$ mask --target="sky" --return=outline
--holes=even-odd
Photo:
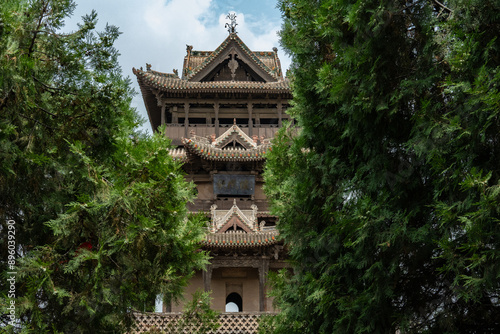
[[[106,24],[117,26],[122,33],[115,46],[120,52],[119,60],[124,76],[129,76],[137,93],[131,103],[142,117],[147,120],[147,114],[135,76],[132,72],[132,68],[146,67],[146,63],[151,64],[153,70],[170,73],[177,69],[181,72],[187,44],[192,45],[194,50],[213,51],[224,41],[228,34],[225,24],[230,22],[226,17],[229,12],[236,14],[237,30],[239,36],[252,51],[268,51],[277,46],[284,74],[289,66],[290,60],[280,46],[278,32],[281,27],[281,12],[276,8],[277,0],[79,0],[75,0],[77,6],[71,18],[67,20],[65,30],[75,30],[83,15],[88,14],[94,9],[98,14],[98,21],[97,31],[103,31]],[[140,130],[151,133],[150,122],[146,121]]]

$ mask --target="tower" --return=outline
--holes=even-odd
[[[235,21],[233,16],[228,28],[229,36],[213,51],[196,51],[188,44],[180,77],[177,69],[170,73],[164,73],[152,70],[149,64],[146,69],[132,69],[138,81],[152,128],[155,132],[161,124],[165,126],[165,135],[171,138],[175,148],[170,151],[173,158],[181,160],[188,179],[194,181],[197,191],[197,199],[189,207],[190,212],[204,212],[210,220],[206,236],[200,247],[210,252],[212,258],[206,270],[196,273],[185,292],[186,296],[200,288],[211,292],[212,308],[218,311],[252,315],[273,311],[272,302],[266,295],[268,271],[285,267],[283,245],[279,240],[276,228],[276,218],[269,213],[267,200],[264,194],[262,173],[267,153],[272,149],[271,140],[283,121],[290,118],[284,112],[289,105],[291,97],[289,82],[283,75],[276,47],[271,51],[251,51],[237,35]],[[180,312],[183,305],[168,303],[163,307],[166,313]]]

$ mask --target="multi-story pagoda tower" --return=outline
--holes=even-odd
[[[229,36],[213,51],[196,51],[188,45],[181,76],[176,69],[171,73],[163,73],[152,70],[150,64],[144,69],[132,69],[139,83],[152,128],[155,132],[160,125],[165,125],[165,135],[169,137],[176,148],[171,150],[172,157],[183,160],[187,177],[196,184],[198,195],[196,201],[188,208],[194,212],[205,212],[211,221],[206,237],[201,247],[210,251],[212,258],[209,267],[194,276],[186,291],[186,297],[199,288],[212,292],[212,308],[222,312],[229,311],[230,306],[240,312],[272,312],[272,304],[266,295],[266,278],[269,271],[284,267],[283,246],[277,239],[278,233],[275,228],[276,218],[269,214],[267,201],[262,189],[263,185],[262,174],[266,152],[272,149],[270,141],[284,120],[290,118],[284,113],[291,98],[289,82],[283,75],[276,47],[271,51],[251,51],[239,37],[235,30],[236,24],[232,15],[232,23],[228,24]],[[164,305],[164,312],[178,312],[182,310],[182,305]]]

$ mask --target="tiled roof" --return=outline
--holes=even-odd
[[[250,233],[239,231],[230,231],[223,233],[208,233],[202,243],[202,245],[210,247],[244,247],[267,246],[278,243],[278,236],[279,234],[277,230],[270,230],[272,231]]]
[[[236,42],[246,54],[249,57],[263,70],[276,79],[280,78],[282,75],[276,52],[272,51],[264,51],[254,52],[249,49],[236,33],[231,33],[213,52],[205,51],[191,51],[188,57],[189,61],[184,63],[183,74],[183,78],[189,79],[201,71],[217,57],[232,41]]]
[[[189,162],[189,154],[194,154],[207,160],[218,161],[261,161],[265,160],[265,153],[272,150],[272,146],[269,139],[263,140],[259,145],[251,138],[242,131],[237,125],[233,125],[225,132],[211,143],[207,138],[193,135],[189,138],[184,138],[182,141],[184,148],[169,149],[169,153],[174,160],[179,160],[185,162]],[[223,147],[231,141],[235,139],[243,145],[250,148],[232,147]]]
[[[187,157],[186,152],[184,148],[177,148],[175,149],[169,149],[169,153],[171,157],[175,160],[179,160],[185,162],[187,161]]]
[[[134,68],[133,71],[138,78],[138,80],[143,82],[147,86],[159,89],[161,91],[179,92],[182,91],[200,91],[216,93],[219,92],[232,91],[240,89],[243,90],[251,90],[255,92],[260,92],[264,93],[269,92],[290,92],[290,86],[289,81],[287,78],[274,82],[237,81],[222,81],[200,82],[191,82],[187,80],[178,78],[173,74],[166,74],[154,71],[146,71]]]
[[[147,72],[159,77],[162,77],[175,79],[179,79],[179,78],[178,74],[172,73],[165,73],[152,70],[147,71]]]
[[[251,149],[237,148],[226,148],[222,149],[211,145],[211,144],[201,142],[191,139],[182,139],[186,150],[203,158],[208,160],[229,161],[258,161],[265,160],[265,153],[272,150],[271,144],[264,144]]]

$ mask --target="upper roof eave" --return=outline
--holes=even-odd
[[[166,75],[155,71],[148,71],[133,69],[134,73],[142,85],[167,92],[205,92],[238,91],[272,92],[289,93],[290,91],[290,84],[288,78],[273,82],[238,81],[222,81],[200,82],[193,82],[170,75]]]
[[[266,151],[272,151],[272,147],[270,143],[261,145],[257,147],[249,149],[222,149],[211,145],[211,144],[199,142],[192,138],[188,139],[184,138],[183,143],[186,151],[207,160],[230,161],[262,161],[266,160]]]

